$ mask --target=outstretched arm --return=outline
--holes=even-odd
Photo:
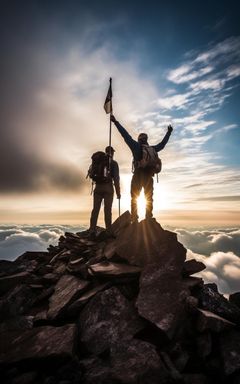
[[[113,115],[111,115],[111,120],[115,125],[122,136],[124,140],[131,150],[134,152],[138,146],[138,142],[134,140],[124,127],[117,121]]]
[[[168,127],[168,130],[163,139],[160,143],[154,146],[153,146],[156,151],[158,152],[164,148],[168,141],[173,130],[172,126],[170,124]]]

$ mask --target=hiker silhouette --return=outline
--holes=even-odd
[[[98,217],[102,201],[104,201],[104,218],[105,222],[106,230],[109,231],[112,223],[112,207],[114,192],[113,183],[114,185],[117,197],[119,200],[121,197],[120,190],[120,186],[119,167],[117,162],[113,158],[115,150],[110,146],[105,147],[105,153],[100,151],[93,154],[92,157],[92,163],[88,171],[88,176],[92,179],[95,184],[93,195],[93,209],[91,213],[89,233],[93,236],[95,236]]]
[[[146,133],[140,133],[136,142],[127,131],[116,119],[114,115],[111,115],[111,120],[115,125],[133,154],[133,174],[131,182],[131,218],[133,222],[138,220],[137,199],[143,187],[146,201],[146,211],[145,218],[148,219],[152,218],[153,202],[153,175],[161,170],[160,160],[156,154],[164,148],[168,141],[173,129],[171,125],[168,126],[168,130],[161,142],[153,146],[149,146],[148,141],[148,137]]]

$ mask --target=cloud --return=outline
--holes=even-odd
[[[66,231],[75,232],[82,230],[84,228],[77,226],[64,226],[60,225],[58,226],[48,225],[32,226],[20,225],[18,226],[0,226],[0,259],[10,260],[14,260],[23,253],[27,251],[46,251],[49,244],[55,245],[58,243],[59,237],[65,233]]]

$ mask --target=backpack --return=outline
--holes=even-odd
[[[159,159],[158,154],[154,147],[147,145],[142,145],[142,156],[141,160],[137,161],[135,165],[136,168],[151,169],[152,172],[157,174],[157,173],[161,172],[162,167],[162,163],[160,157]]]
[[[112,178],[111,176],[111,172],[109,170],[109,159],[107,155],[103,152],[102,151],[98,151],[98,152],[93,153],[92,157],[91,155],[92,162],[88,170],[87,177],[89,177],[95,182],[99,183],[103,183],[110,182]]]

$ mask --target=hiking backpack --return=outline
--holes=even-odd
[[[102,151],[98,151],[98,152],[93,153],[92,157],[91,155],[92,162],[88,170],[87,177],[89,177],[95,182],[99,183],[103,183],[111,181],[111,173],[109,170],[109,159],[107,155],[103,152]]]
[[[136,168],[141,168],[145,169],[147,168],[152,170],[152,172],[157,174],[157,173],[161,172],[162,167],[162,163],[160,157],[159,159],[158,154],[154,147],[147,145],[143,144],[142,147],[142,156],[141,160],[137,161],[135,165]]]

